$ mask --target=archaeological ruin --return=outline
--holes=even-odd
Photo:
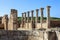
[[[9,18],[7,14],[5,14],[5,15],[0,17],[0,40],[60,40],[60,20],[52,20],[50,16],[50,10],[51,6],[47,6],[46,8],[46,12],[47,16],[45,20],[44,17],[44,8],[36,9],[35,12],[37,13],[34,13],[34,10],[29,11],[25,12],[22,13],[22,15],[21,20],[18,20],[18,11],[15,9],[11,9],[10,17]],[[34,14],[36,14],[36,15],[34,19]],[[40,13],[40,16],[37,15]],[[31,13],[31,17],[30,15]],[[40,17],[40,18],[39,19],[39,17]]]

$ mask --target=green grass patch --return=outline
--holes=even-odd
[[[60,20],[60,18],[52,17],[49,19],[54,20]],[[22,17],[18,17],[18,21],[21,21]],[[43,19],[46,20],[48,18],[44,17]],[[37,17],[33,17],[33,20],[37,19],[35,18]],[[40,18],[42,17],[38,17],[38,20],[42,19]],[[31,20],[31,17],[29,17],[29,20]]]

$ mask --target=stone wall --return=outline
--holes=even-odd
[[[50,21],[51,25],[50,23],[51,28],[54,27],[55,28],[56,27],[60,27],[60,19],[59,21],[55,20]]]
[[[8,31],[4,30],[0,30],[0,40],[27,40],[27,35],[29,35],[25,33],[28,31],[10,31],[12,30]]]
[[[0,17],[0,25],[2,22],[2,17]]]
[[[56,36],[56,33],[55,32],[47,32],[42,30],[21,30],[19,31],[19,30],[14,30],[12,31],[12,30],[10,30],[8,31],[8,30],[0,30],[0,40],[59,40],[59,35],[60,35],[60,32],[59,32],[59,35]],[[49,34],[49,33],[51,33]],[[55,37],[56,36],[56,37]],[[58,37],[57,36],[58,36]],[[55,38],[56,38],[56,39]]]
[[[23,27],[26,31],[27,29],[30,30],[37,29],[41,29],[41,23],[37,23],[36,25],[33,25],[38,27],[32,28],[31,24],[32,25],[31,23],[25,23],[25,27]],[[42,23],[42,28],[43,28],[47,29],[48,27],[47,28],[47,23]],[[16,29],[18,30],[22,30],[21,26],[20,28]]]

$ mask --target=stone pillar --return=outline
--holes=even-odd
[[[17,30],[17,10],[13,9],[11,9],[11,12],[9,22],[9,30]]]
[[[31,13],[31,26],[33,29],[33,14],[34,10],[32,10]]]
[[[22,21],[21,19],[22,24],[21,28],[25,26],[24,25],[23,13],[22,14]]]
[[[23,16],[24,20],[23,18],[24,22],[24,28],[26,28],[26,12],[24,12]]]
[[[47,27],[50,28],[50,10],[51,6],[47,6]]]
[[[23,14],[22,12],[22,17],[21,22],[23,22]]]
[[[36,9],[36,23],[38,23],[38,13],[39,9]]]
[[[41,15],[41,20],[40,18],[41,27],[42,29],[43,17],[43,12],[44,8],[42,8],[40,9]]]
[[[26,24],[26,13],[25,11],[23,15],[25,22]]]
[[[28,10],[27,14],[28,12],[27,19],[27,26],[29,29],[29,14],[30,12]]]
[[[23,12],[22,14],[22,20],[23,18]]]
[[[2,19],[2,24],[4,25],[4,29],[7,30],[8,30],[8,15],[4,15]]]
[[[36,9],[36,28],[34,29],[38,29],[39,28],[38,25],[38,13],[39,9]]]

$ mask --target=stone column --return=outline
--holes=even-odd
[[[36,9],[36,28],[35,29],[39,28],[37,22],[38,24],[38,13],[39,9]]]
[[[26,13],[25,11],[23,15],[24,19],[24,28],[26,28]]]
[[[39,9],[36,9],[36,23],[38,23],[38,13]]]
[[[30,12],[28,10],[27,14],[28,12],[27,19],[27,26],[29,29],[29,14]]]
[[[4,25],[4,29],[7,30],[8,30],[8,15],[4,15],[2,19],[2,24]]]
[[[50,28],[50,10],[51,6],[47,6],[47,27]]]
[[[22,18],[21,22],[22,22],[21,28],[25,27],[24,26],[23,14],[22,12]]]
[[[23,18],[23,12],[22,14],[22,20]]]
[[[40,18],[41,27],[42,29],[43,17],[43,12],[44,8],[42,8],[40,9],[41,15],[41,20]]]
[[[22,12],[22,17],[21,22],[23,22],[23,14]]]
[[[25,24],[26,22],[26,13],[25,11],[23,17],[24,15]]]
[[[9,20],[9,30],[17,30],[17,10],[15,9],[11,9],[11,12]]]
[[[5,15],[5,29],[8,30],[8,15]]]
[[[31,26],[33,29],[33,14],[34,10],[32,10],[31,13]]]

